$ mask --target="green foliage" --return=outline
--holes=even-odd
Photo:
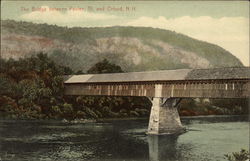
[[[41,99],[48,98],[50,98],[52,95],[52,90],[50,88],[46,87],[45,82],[44,84],[43,80],[27,81],[23,80],[19,83],[22,88],[23,86],[23,91],[22,91],[24,99],[25,98],[26,98],[32,102],[36,101],[36,102],[40,103]]]
[[[215,105],[216,106],[221,108],[226,109],[232,114],[245,114],[249,113],[249,108],[246,107],[249,107],[249,99],[237,98],[233,99],[211,99],[211,104]]]
[[[61,114],[62,113],[60,107],[58,106],[52,106],[52,112],[54,112],[56,114]]]
[[[146,98],[134,97],[123,97],[93,96],[79,96],[75,98],[75,101],[70,101],[77,103],[73,106],[78,107],[77,110],[84,111],[87,115],[87,117],[97,118],[101,118],[128,117],[130,116],[135,117],[145,117],[149,116],[150,107],[151,105],[150,101]],[[130,111],[136,109],[136,114],[130,114]]]
[[[97,118],[138,117],[148,117],[151,106],[152,105],[148,98],[144,97],[126,97],[92,96],[64,96],[63,93],[64,88],[62,75],[69,74],[73,74],[73,71],[67,67],[57,65],[45,54],[40,53],[29,58],[24,58],[17,60],[10,59],[6,60],[0,59],[1,64],[0,73],[0,111],[8,114],[10,118],[38,119],[43,118],[65,118],[69,119],[80,118]],[[211,100],[207,103],[198,102],[191,99],[183,99],[180,105],[180,111],[181,115],[192,115],[215,114],[244,114],[248,113],[248,99],[222,100]],[[103,60],[92,67],[89,71],[91,73],[122,72],[120,67],[105,60]]]
[[[63,109],[62,110],[65,114],[72,113],[73,112],[73,108],[71,104],[65,103],[63,105]]]
[[[138,112],[134,111],[130,111],[130,115],[135,117],[139,117],[140,115]]]
[[[231,154],[226,154],[225,157],[228,161],[246,161],[250,159],[250,154],[247,150],[243,149],[242,148],[240,152],[234,152]]]
[[[63,78],[60,76],[56,76],[52,78],[51,83],[52,92],[54,92],[51,94],[55,95],[58,95],[59,96],[63,94]]]
[[[92,67],[87,71],[87,73],[92,74],[108,73],[119,73],[123,72],[121,68],[121,67],[111,63],[106,59],[102,60],[104,61],[99,62]]]
[[[139,116],[148,116],[149,115],[149,111],[146,109],[135,108],[135,112],[137,112]]]
[[[193,99],[182,99],[179,106],[180,108],[180,115],[186,116],[195,115],[238,115],[247,114],[249,113],[248,102],[250,100],[246,99],[211,99],[207,102],[203,102],[205,101],[202,99],[197,99],[200,101],[196,101]]]
[[[1,108],[5,106],[4,111],[7,111],[16,117],[27,118],[36,118],[45,117],[50,115],[50,106],[52,106],[52,112],[61,108],[54,105],[59,102],[63,103],[62,99],[63,89],[63,80],[61,76],[70,71],[65,67],[56,65],[53,61],[49,59],[47,55],[41,53],[34,56],[28,58],[24,58],[17,60],[10,59],[6,60],[1,59],[0,80],[1,95],[0,96],[3,100],[3,104],[1,104]],[[73,111],[65,105],[64,111]],[[6,98],[12,98],[12,102]],[[12,109],[8,108],[12,106]]]
[[[98,117],[98,116],[91,108],[85,107],[85,110],[88,115],[93,118],[97,119]]]
[[[9,82],[9,79],[1,75],[0,76],[0,95],[9,95],[11,92],[11,82]]]
[[[82,118],[86,117],[86,113],[82,111],[77,111],[76,116],[77,114],[77,118]]]

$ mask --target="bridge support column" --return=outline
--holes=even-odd
[[[180,99],[176,98],[168,98],[154,97],[152,101],[152,105],[149,122],[148,130],[148,134],[156,135],[160,135],[177,134],[185,132],[185,128],[182,126],[178,112],[177,107],[176,107],[180,101]]]

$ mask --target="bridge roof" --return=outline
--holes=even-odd
[[[156,81],[166,81],[189,80],[202,80],[225,79],[250,79],[250,68],[248,67],[240,67],[238,68],[222,68],[200,69],[189,69],[167,70],[153,71],[139,72],[121,73],[99,74],[94,74],[76,75],[66,76],[65,79],[64,83],[97,83],[108,82],[112,83],[121,82],[146,82],[151,81],[149,82]]]

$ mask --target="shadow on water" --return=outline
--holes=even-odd
[[[178,136],[176,135],[159,136],[155,135],[149,135],[148,138],[149,156],[150,161],[157,161],[176,160],[178,159],[177,148],[176,148]]]
[[[185,125],[192,124],[197,123],[195,124],[204,123],[209,123],[226,122],[238,122],[249,121],[249,119],[250,119],[248,115],[211,115],[207,116],[185,116],[181,118],[181,123]]]

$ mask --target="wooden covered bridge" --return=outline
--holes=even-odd
[[[149,98],[152,102],[152,107],[150,117],[148,132],[150,134],[169,134],[183,131],[178,112],[176,107],[178,104],[181,98],[250,98],[250,67],[241,67],[237,68],[224,68],[202,69],[190,69],[168,70],[145,72],[118,73],[108,74],[95,74],[79,75],[65,76],[65,80],[64,82],[65,88],[64,95],[92,95],[115,96],[144,96]]]

